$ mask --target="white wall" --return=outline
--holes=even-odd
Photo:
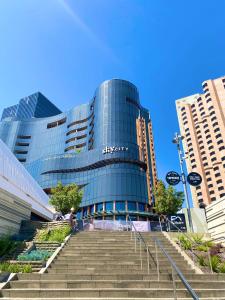
[[[53,214],[49,206],[48,201],[49,199],[42,189],[24,167],[17,159],[8,147],[7,147],[0,138],[0,189],[4,190],[10,193],[23,200],[27,203],[31,205],[31,210],[35,213],[48,219],[53,219]]]
[[[211,235],[211,238],[216,241],[225,244],[225,198],[221,198],[223,199],[217,200],[206,207],[206,213],[208,226],[208,230]]]

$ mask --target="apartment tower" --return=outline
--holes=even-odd
[[[176,105],[181,134],[184,138],[183,143],[186,159],[187,168],[188,172],[198,172],[202,177],[202,184],[197,187],[191,187],[193,202],[194,206],[198,208],[201,203],[207,205],[225,196],[225,76],[217,79],[204,81],[202,85],[203,90],[203,94],[197,94],[176,100]]]

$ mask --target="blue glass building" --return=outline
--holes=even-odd
[[[148,111],[141,106],[137,88],[130,82],[118,79],[113,79],[104,82],[99,86],[90,102],[63,113],[52,104],[49,100],[39,93],[32,95],[21,100],[18,105],[7,108],[3,111],[2,119],[0,123],[0,137],[14,153],[19,160],[47,193],[60,181],[64,184],[68,184],[74,182],[82,188],[84,193],[79,217],[93,216],[99,219],[126,219],[128,213],[133,219],[144,220],[150,215],[149,209],[154,200],[152,190],[156,182],[156,170],[151,120]]]

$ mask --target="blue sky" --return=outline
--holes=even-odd
[[[93,95],[95,89],[102,81],[112,78],[122,78],[131,81],[138,87],[142,104],[149,109],[153,123],[159,177],[164,178],[167,171],[172,170],[179,170],[176,148],[171,142],[174,132],[178,131],[178,126],[175,105],[176,99],[201,91],[201,84],[204,80],[224,76],[225,70],[225,1],[221,0],[214,1],[202,0],[98,0],[0,0],[0,114],[4,107],[17,103],[19,99],[36,91],[40,91],[56,104],[60,109],[65,110],[88,101]]]

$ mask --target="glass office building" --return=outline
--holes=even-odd
[[[62,113],[46,98],[42,94],[40,99],[33,100],[35,94],[26,98],[25,108],[21,109],[15,106],[5,109],[0,124],[0,137],[10,148],[44,190],[47,194],[60,181],[64,184],[75,183],[81,187],[84,193],[81,207],[78,217],[93,217],[99,219],[126,219],[128,214],[134,219],[144,220],[151,215],[149,211],[154,201],[152,190],[157,181],[152,126],[148,111],[141,106],[137,88],[130,82],[118,79],[113,79],[104,82],[99,86],[90,102]],[[21,100],[19,105],[25,104]]]

